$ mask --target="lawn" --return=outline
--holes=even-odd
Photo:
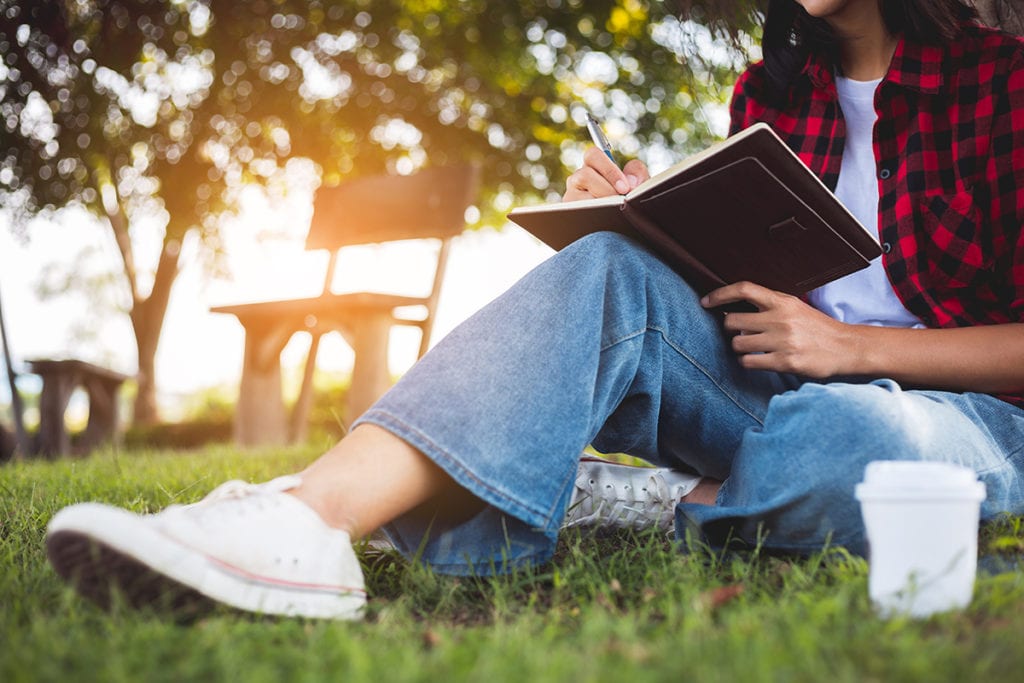
[[[44,561],[43,540],[46,522],[62,506],[82,500],[103,500],[143,512],[197,499],[226,478],[261,480],[298,468],[316,453],[308,448],[245,454],[219,446],[189,453],[111,451],[87,459],[9,464],[0,468],[0,681],[165,681],[202,680],[273,681],[616,681],[722,681],[1019,680],[1024,671],[1024,569],[1010,570],[1024,551],[1024,523],[1011,518],[983,532],[984,567],[971,608],[921,621],[877,619],[867,601],[867,563],[834,548],[802,560],[746,555],[680,554],[660,534],[567,535],[553,564],[496,578],[454,579],[409,566],[386,553],[363,553],[371,600],[364,623],[333,623],[263,618],[218,611],[187,623],[159,611],[136,612],[118,604],[107,613],[80,599],[62,583]]]

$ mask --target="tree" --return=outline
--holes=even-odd
[[[354,175],[384,171],[409,172],[425,164],[468,159],[481,163],[486,194],[481,222],[493,221],[516,198],[551,195],[586,141],[580,134],[583,104],[614,121],[625,153],[666,154],[705,146],[716,134],[705,112],[722,102],[743,57],[697,23],[683,22],[639,0],[551,0],[545,3],[419,0],[250,0],[0,0],[0,203],[20,219],[78,204],[108,223],[122,259],[126,305],[136,339],[139,369],[135,421],[156,421],[155,354],[186,234],[199,233],[208,256],[218,255],[218,229],[237,207],[241,188],[256,183],[272,194],[285,191],[292,159],[312,159],[324,183],[332,184]],[[723,25],[715,2],[695,3],[694,20],[730,28],[734,48],[756,29],[754,5],[733,2]],[[140,254],[139,220],[154,213],[162,217],[163,234],[156,254]]]

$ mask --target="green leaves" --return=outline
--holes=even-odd
[[[686,51],[687,29],[660,2],[553,0],[544,4],[510,2],[362,1],[104,0],[72,3],[7,0],[0,7],[0,40],[5,54],[0,72],[0,113],[4,144],[0,148],[0,194],[27,213],[80,202],[102,216],[113,208],[101,198],[108,183],[129,215],[157,197],[169,214],[168,230],[178,236],[190,227],[210,223],[235,204],[240,186],[272,183],[289,157],[304,156],[315,161],[327,182],[384,170],[407,172],[425,164],[472,160],[482,163],[486,189],[524,195],[558,194],[586,139],[579,128],[583,104],[614,120],[621,148],[632,154],[653,145],[663,157],[700,147],[722,129],[708,129],[699,108],[722,106],[736,62],[691,62]],[[404,126],[415,129],[415,136],[388,134]],[[749,10],[736,30],[750,30]]]

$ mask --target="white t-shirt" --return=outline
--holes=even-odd
[[[874,94],[881,79],[872,81],[856,81],[837,76],[836,84],[847,133],[835,195],[872,234],[878,235],[878,207],[879,197],[872,134],[877,115],[874,108]],[[813,306],[841,322],[899,327],[923,327],[921,320],[907,310],[894,292],[882,265],[882,257],[872,260],[868,267],[811,291],[807,297]]]

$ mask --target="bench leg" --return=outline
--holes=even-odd
[[[292,410],[289,434],[291,443],[302,443],[307,439],[309,431],[309,423],[314,395],[314,379],[316,360],[320,343],[323,333],[313,329],[310,348],[304,368],[302,384],[295,404]]]
[[[373,312],[362,316],[351,328],[350,342],[355,353],[351,384],[346,401],[346,422],[350,425],[391,387],[391,378],[388,365],[389,334],[394,321],[390,312],[382,313]]]
[[[115,437],[117,432],[118,414],[117,394],[121,383],[92,376],[85,378],[84,385],[89,398],[89,415],[86,428],[81,438],[81,451],[87,452],[104,443],[112,441]]]
[[[288,443],[288,421],[282,394],[282,383],[280,363],[280,354],[291,335],[290,331],[283,328],[264,327],[254,325],[246,328],[244,360],[234,427],[235,442],[244,446],[281,445]]]
[[[46,457],[64,456],[70,454],[70,436],[65,427],[65,414],[71,395],[77,384],[75,378],[65,373],[55,373],[44,376],[40,402],[40,421],[38,439],[38,449],[40,454]]]

